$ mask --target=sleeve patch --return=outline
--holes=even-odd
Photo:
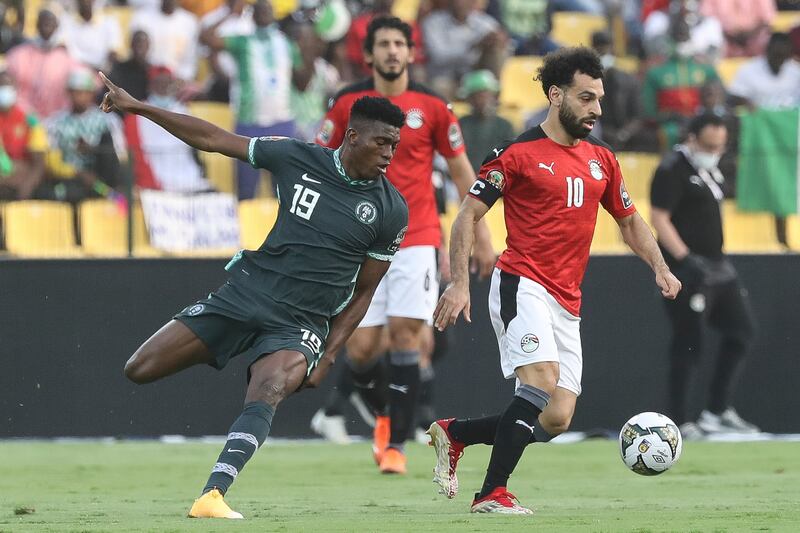
[[[499,170],[493,169],[495,170],[489,170],[486,175],[485,181],[497,189],[501,191],[504,189],[505,183],[505,177],[503,173]]]
[[[451,123],[448,129],[448,140],[451,150],[456,150],[463,145],[463,139],[460,128],[457,123]]]
[[[622,203],[624,209],[627,209],[631,207],[633,203],[631,198],[625,187],[624,182],[620,184],[620,189],[619,191]]]
[[[321,144],[328,145],[332,137],[335,127],[334,122],[330,119],[325,119],[323,122],[317,135],[317,139]]]

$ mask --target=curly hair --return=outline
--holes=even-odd
[[[369,23],[366,37],[363,44],[363,49],[367,52],[372,53],[375,42],[375,36],[378,30],[383,29],[394,29],[403,33],[409,48],[414,47],[414,42],[412,38],[412,29],[410,25],[397,17],[391,16],[380,16],[375,18]]]
[[[541,82],[543,91],[547,96],[550,87],[554,85],[560,87],[572,85],[576,70],[595,79],[603,79],[603,70],[599,55],[593,50],[587,47],[572,47],[570,48],[562,48],[550,53],[545,56],[543,65],[538,70],[538,74],[534,79]]]
[[[363,121],[378,121],[399,128],[403,126],[405,122],[405,115],[402,110],[387,99],[382,97],[364,96],[355,101],[351,109],[350,116],[350,122]]]

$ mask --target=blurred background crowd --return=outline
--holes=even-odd
[[[216,191],[234,194],[240,202],[272,196],[267,175],[253,186],[241,186],[239,178],[249,171],[217,155],[198,154],[142,117],[105,115],[96,107],[103,92],[96,73],[99,69],[135,97],[164,108],[191,113],[247,136],[282,135],[313,141],[332,95],[341,87],[371,75],[361,53],[367,25],[377,15],[392,13],[414,24],[415,51],[412,78],[426,84],[452,102],[461,123],[470,159],[476,170],[489,147],[539,123],[546,115],[547,99],[533,78],[544,54],[563,46],[584,44],[598,50],[606,69],[602,119],[594,133],[617,150],[629,188],[641,210],[647,210],[649,183],[660,156],[683,138],[685,126],[695,114],[711,111],[725,119],[732,134],[719,168],[726,178],[725,196],[736,197],[739,113],[759,109],[796,109],[800,103],[800,0],[50,0],[4,0],[0,12],[0,201],[55,200],[77,208],[89,198],[126,206],[141,188],[189,194]],[[791,246],[782,214],[769,224],[777,249]],[[249,243],[243,219],[243,245],[258,245],[265,229]]]

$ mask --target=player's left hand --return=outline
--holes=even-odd
[[[478,274],[479,278],[483,279],[491,275],[497,259],[490,240],[476,239],[473,248],[470,271]]]
[[[656,272],[656,282],[660,289],[663,297],[673,300],[676,298],[682,287],[680,280],[666,267],[657,271]]]
[[[320,359],[315,367],[301,386],[301,389],[310,388],[317,388],[325,378],[335,361],[325,355],[323,355]]]

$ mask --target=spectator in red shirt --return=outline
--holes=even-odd
[[[34,190],[44,175],[44,156],[47,146],[47,141],[44,129],[34,115],[25,112],[18,104],[16,88],[11,77],[6,71],[2,70],[0,74],[0,200],[21,200],[30,198]]]

